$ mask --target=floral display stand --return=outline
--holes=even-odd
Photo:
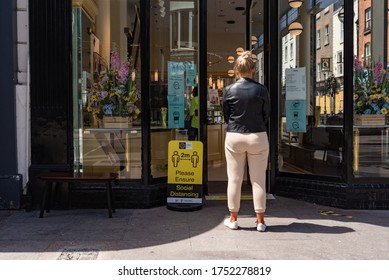
[[[381,114],[358,114],[354,115],[354,125],[371,126],[376,126],[385,125],[385,115]]]
[[[132,126],[132,121],[138,119],[140,115],[141,97],[140,91],[137,88],[135,83],[132,79],[132,74],[134,70],[131,59],[120,61],[118,51],[112,51],[110,58],[110,65],[101,71],[95,79],[90,91],[88,92],[87,97],[88,100],[86,110],[94,116],[92,127],[100,126],[98,120],[96,123],[96,118],[100,119],[102,128],[127,128]]]
[[[128,128],[132,127],[132,120],[130,117],[112,116],[103,116],[103,118],[102,122],[103,128]]]
[[[382,61],[366,66],[354,56],[354,88],[353,92],[354,108],[355,115],[354,116],[354,125],[377,126],[385,125],[386,121],[386,117],[389,113],[389,79],[386,70]]]

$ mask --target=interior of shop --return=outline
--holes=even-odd
[[[82,170],[110,170],[119,172],[121,180],[139,180],[142,176],[141,153],[142,133],[141,128],[142,114],[150,114],[151,138],[151,177],[164,179],[167,175],[168,145],[169,140],[189,140],[192,136],[190,113],[194,89],[198,86],[199,68],[199,32],[198,1],[150,0],[150,112],[140,112],[140,104],[142,95],[140,91],[142,62],[140,58],[140,1],[136,0],[82,1],[95,4],[91,6],[74,4],[73,19],[73,50],[74,100],[74,128],[75,166]],[[292,8],[287,1],[279,1],[279,76],[272,79],[278,79],[280,92],[270,94],[279,98],[279,119],[272,122],[279,127],[279,140],[272,145],[278,147],[277,156],[278,172],[341,178],[341,169],[344,164],[343,153],[344,124],[343,120],[344,100],[347,96],[344,92],[343,30],[344,4],[339,0],[324,1],[298,1],[302,6]],[[251,1],[251,7],[246,7],[246,0],[223,1],[207,1],[207,91],[202,91],[198,99],[207,100],[207,111],[197,113],[207,116],[207,148],[209,192],[225,192],[227,178],[224,153],[225,126],[222,115],[221,104],[224,88],[234,82],[233,64],[239,53],[249,45],[257,62],[257,70],[254,79],[261,83],[265,82],[264,0]],[[355,176],[385,176],[388,137],[385,117],[382,123],[362,123],[355,116],[352,163]],[[381,29],[371,29],[368,9],[354,3],[355,41],[353,51],[366,68],[371,60],[370,38]],[[299,78],[305,95],[298,100],[291,92],[287,80]],[[379,3],[372,8],[379,10]],[[249,15],[249,27],[246,20]]]

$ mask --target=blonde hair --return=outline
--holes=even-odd
[[[249,51],[244,51],[236,60],[235,67],[238,72],[242,74],[246,74],[251,73],[254,68],[255,70],[256,64],[252,58],[252,53]]]

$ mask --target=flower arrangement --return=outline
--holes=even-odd
[[[99,78],[93,83],[91,91],[88,94],[88,98],[87,111],[101,119],[104,116],[113,116],[130,117],[135,121],[140,115],[140,100],[141,96],[135,85],[131,80],[130,61],[124,61],[120,62],[118,51],[112,51],[110,59],[110,67],[104,70],[99,73]]]
[[[387,72],[383,66],[383,62],[378,62],[374,64],[374,67],[363,67],[361,62],[354,56],[354,92],[353,96],[354,102],[354,112],[357,114],[363,114],[367,115],[372,114],[380,115],[381,114],[386,115],[389,111],[389,98],[387,90],[388,90],[389,80],[387,76]]]

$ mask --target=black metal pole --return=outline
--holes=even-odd
[[[199,125],[200,129],[199,138],[203,145],[203,186],[204,194],[208,194],[208,161],[207,157],[208,153],[207,144],[207,93],[208,89],[207,82],[207,0],[199,0],[199,66],[199,106],[200,112]]]
[[[142,95],[141,100],[141,107],[142,117],[141,121],[142,133],[142,145],[141,149],[142,153],[142,183],[148,186],[151,182],[151,140],[150,115],[151,111],[150,92],[150,25],[150,0],[141,0],[140,5],[141,23],[140,27],[141,33],[141,65],[141,91]]]
[[[344,93],[353,93],[353,52],[349,50],[353,50],[354,23],[353,18],[354,18],[353,9],[353,1],[345,1],[344,6],[344,51],[343,49],[344,56]],[[342,179],[348,183],[352,180],[353,176],[353,103],[353,94],[348,94],[344,101],[344,137],[343,141],[344,145],[343,154],[344,162],[349,164],[343,164],[343,177]]]
[[[268,26],[267,31],[265,43],[265,58],[268,57],[268,61],[264,64],[268,67],[268,71],[266,71],[265,82],[269,90],[271,103],[271,110],[269,128],[270,133],[269,137],[270,141],[270,148],[269,152],[270,158],[270,172],[268,169],[268,178],[270,181],[267,185],[270,193],[275,186],[275,179],[278,161],[277,162],[278,150],[278,141],[279,133],[278,135],[279,121],[279,82],[278,78],[279,74],[279,40],[278,17],[279,19],[278,10],[278,1],[268,0],[265,3],[267,13],[265,12],[265,22]],[[278,19],[276,20],[269,20],[271,19]]]
[[[15,89],[17,69],[16,30],[16,0],[11,1],[0,1],[0,38],[3,38],[2,43],[2,50],[0,53],[1,60],[0,69],[0,82],[1,86],[0,103],[3,107],[0,111],[0,123],[2,130],[7,133],[0,138],[0,175],[7,175],[16,174],[18,170],[17,164],[16,129],[16,93]]]

